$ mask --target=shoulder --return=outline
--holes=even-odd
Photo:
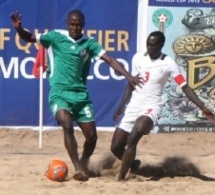
[[[68,31],[59,29],[54,29],[49,31],[41,34],[44,36],[46,35],[49,36],[69,36],[69,35]]]
[[[161,60],[165,61],[167,63],[172,64],[176,64],[175,60],[169,56],[165,54],[163,54],[163,57],[162,55]]]
[[[135,59],[143,58],[147,56],[144,52],[138,52],[134,54],[133,57]]]
[[[57,34],[58,35],[69,36],[69,32],[67,30],[61,29],[55,29],[53,30],[52,31],[52,32]]]
[[[84,34],[81,39],[89,42],[90,43],[99,43],[97,41],[94,37],[90,37]]]
[[[90,37],[86,35],[83,35],[80,41],[78,42],[86,44],[88,48],[92,51],[99,50],[101,50],[101,48],[103,49],[102,45],[93,37]]]

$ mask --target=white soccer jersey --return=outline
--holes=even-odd
[[[132,95],[132,99],[137,101],[138,102],[146,104],[157,104],[161,103],[163,90],[165,85],[171,75],[173,77],[180,87],[184,86],[186,83],[180,71],[179,67],[174,60],[164,54],[158,59],[156,60],[152,60],[148,55],[141,53],[136,53],[133,58],[132,61],[132,75],[136,75],[139,74],[143,79],[143,83],[141,87],[137,86]]]
[[[178,85],[182,87],[186,84],[184,77],[183,77],[177,64],[169,57],[163,54],[159,59],[155,60],[151,60],[149,56],[145,55],[142,53],[138,53],[134,55],[132,62],[132,76],[138,75],[143,78],[143,83],[140,88],[138,85],[135,90],[133,90],[131,98],[125,109],[124,114],[119,122],[118,127],[130,133],[135,124],[137,118],[144,115],[150,117],[152,120],[154,125],[156,124],[158,119],[161,115],[163,103],[162,99],[162,95],[164,87],[170,76],[174,76],[173,77],[178,84]]]

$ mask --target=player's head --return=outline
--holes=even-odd
[[[147,44],[147,52],[151,59],[156,59],[160,57],[162,48],[164,45],[165,41],[165,37],[163,33],[159,31],[155,31],[150,33],[147,39],[146,46]]]
[[[79,10],[73,10],[69,12],[67,16],[67,22],[69,33],[69,34],[72,38],[76,40],[80,38],[82,35],[82,30],[84,26],[85,22],[85,18],[83,13]]]

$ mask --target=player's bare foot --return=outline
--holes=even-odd
[[[88,180],[88,176],[86,176],[83,172],[77,171],[73,176],[74,179],[78,181],[87,181]]]
[[[88,167],[88,162],[90,161],[81,159],[80,161],[81,165],[82,168],[85,174],[85,175],[89,176],[90,172],[89,168]]]
[[[141,162],[141,161],[137,159],[133,161],[131,167],[130,168],[130,172],[134,174],[138,172]]]
[[[97,173],[91,170],[90,171],[87,165],[86,167],[86,163],[84,167],[84,164],[82,167],[85,174],[86,175],[90,178],[93,178],[101,176],[100,173]]]

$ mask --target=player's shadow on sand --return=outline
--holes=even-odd
[[[199,169],[192,163],[187,159],[183,157],[167,157],[163,162],[156,166],[147,165],[141,166],[141,162],[139,162],[139,166],[138,166],[131,168],[130,172],[136,175],[139,175],[150,178],[149,180],[159,181],[161,178],[168,177],[174,178],[175,177],[184,177],[189,176],[197,178],[206,181],[215,181],[215,178],[212,178],[201,174]]]

